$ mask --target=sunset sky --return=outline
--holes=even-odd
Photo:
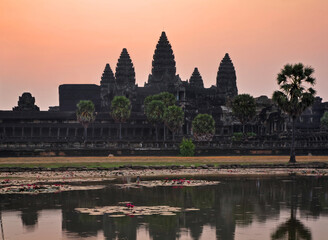
[[[178,73],[183,81],[189,79],[194,67],[198,67],[207,88],[215,84],[218,66],[225,53],[229,53],[236,69],[238,93],[249,93],[255,97],[262,95],[271,96],[273,91],[277,89],[276,76],[284,64],[301,62],[314,68],[317,81],[316,88],[319,96],[328,102],[328,0],[52,0],[0,0],[0,110],[8,110],[17,105],[18,97],[24,92],[31,92],[36,99],[36,104],[43,110],[48,110],[48,106],[58,106],[58,85],[63,84],[76,84],[80,83],[99,84],[106,62],[115,71],[117,60],[123,48],[127,48],[135,67],[137,83],[140,87],[147,81],[151,68],[153,54],[161,32],[165,31],[174,51]]]

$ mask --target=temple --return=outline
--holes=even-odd
[[[224,94],[228,98],[232,98],[238,94],[236,82],[236,75],[234,66],[232,62],[228,53],[226,53],[220,64],[217,75],[217,85],[218,91]]]
[[[81,100],[91,100],[95,105],[97,114],[95,122],[89,125],[87,136],[91,146],[97,146],[102,149],[128,149],[133,152],[137,149],[175,149],[183,137],[192,137],[191,122],[198,113],[208,113],[214,117],[216,124],[216,132],[212,142],[202,151],[215,154],[220,150],[232,148],[236,151],[242,151],[234,148],[233,133],[241,131],[241,124],[232,114],[229,103],[238,93],[236,71],[230,56],[227,52],[222,59],[218,59],[218,70],[216,80],[216,84],[206,89],[200,70],[196,66],[188,79],[182,80],[177,73],[174,51],[164,31],[162,32],[153,55],[151,72],[143,87],[137,85],[134,65],[127,49],[123,49],[118,59],[114,73],[112,68],[113,64],[106,63],[102,74],[100,73],[99,84],[64,84],[59,86],[59,106],[50,107],[48,111],[40,111],[35,104],[35,100],[30,93],[23,93],[13,111],[0,111],[0,148],[8,150],[8,155],[14,149],[25,148],[36,148],[45,149],[50,146],[54,149],[77,149],[83,141],[83,127],[76,120],[76,104]],[[281,149],[287,149],[291,126],[289,117],[285,114],[266,96],[256,97],[257,113],[253,120],[246,127],[246,131],[255,133],[256,137],[247,142],[253,144],[248,149],[255,152],[259,150],[272,152],[273,145]],[[175,142],[169,132],[164,140],[164,128],[160,127],[160,143],[155,141],[155,127],[149,123],[144,113],[144,108],[143,104],[146,97],[161,92],[170,92],[176,97],[178,105],[182,107],[185,113],[185,122]],[[304,112],[297,122],[297,129],[300,134],[299,144],[310,147],[315,143],[318,149],[328,138],[327,132],[323,132],[320,126],[320,119],[325,111],[328,111],[328,103],[323,103],[321,98],[317,96],[315,104]],[[122,126],[122,140],[118,141],[118,124],[111,118],[109,113],[112,99],[116,96],[124,95],[131,100],[132,112],[130,119]],[[129,143],[123,146],[122,142]]]

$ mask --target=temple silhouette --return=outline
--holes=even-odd
[[[153,56],[151,73],[148,78],[148,82],[141,88],[136,83],[134,66],[132,61],[126,48],[123,49],[117,63],[114,75],[109,63],[107,63],[101,78],[100,86],[95,85],[79,84],[70,85],[66,84],[59,86],[59,111],[75,111],[78,101],[84,99],[93,101],[97,111],[106,112],[110,111],[111,102],[114,96],[125,96],[130,99],[133,107],[133,112],[143,112],[143,102],[145,97],[162,92],[169,92],[175,95],[180,105],[188,109],[187,105],[191,106],[195,106],[199,109],[202,105],[204,108],[211,107],[218,108],[226,103],[227,99],[232,99],[238,92],[236,82],[236,76],[235,69],[228,53],[224,57],[221,62],[218,71],[216,85],[205,89],[203,80],[197,67],[192,74],[189,81],[182,81],[180,77],[176,72],[176,64],[175,59],[171,45],[168,40],[165,32],[162,32]],[[202,112],[206,112],[205,108]]]
[[[230,56],[227,52],[219,63],[215,86],[205,88],[200,69],[195,67],[188,80],[183,81],[177,73],[175,58],[172,47],[164,31],[162,32],[154,52],[151,72],[143,87],[137,85],[133,62],[126,48],[123,49],[118,59],[114,74],[112,66],[107,63],[101,76],[99,85],[93,84],[64,84],[59,86],[59,106],[49,107],[49,111],[40,111],[35,104],[35,100],[31,93],[23,93],[18,102],[18,106],[13,107],[13,111],[0,111],[0,142],[3,149],[7,149],[9,154],[13,145],[18,149],[39,144],[41,149],[49,145],[54,149],[60,149],[62,145],[69,149],[73,149],[82,141],[83,133],[83,127],[76,120],[76,105],[81,100],[91,100],[95,105],[97,114],[95,122],[88,128],[88,141],[98,144],[104,148],[122,149],[124,145],[118,145],[118,124],[111,118],[109,113],[112,99],[116,96],[125,96],[130,99],[132,107],[131,118],[122,127],[122,141],[130,143],[124,147],[130,151],[136,148],[146,148],[175,149],[183,137],[192,137],[191,123],[197,114],[204,113],[212,115],[216,123],[216,132],[211,145],[206,147],[217,149],[207,154],[220,154],[218,149],[234,149],[232,139],[233,133],[241,131],[241,124],[232,114],[230,104],[232,100],[238,93],[236,71]],[[285,114],[266,96],[256,97],[257,111],[256,116],[246,127],[246,131],[255,133],[257,137],[250,139],[252,146],[244,148],[251,150],[271,150],[270,154],[287,152],[291,126],[289,117]],[[185,121],[176,141],[172,140],[172,135],[168,131],[167,138],[155,145],[155,127],[149,123],[144,113],[144,99],[148,96],[162,92],[170,92],[177,98],[177,104],[185,111]],[[315,149],[327,150],[328,133],[320,128],[320,119],[325,111],[328,111],[328,102],[323,103],[321,98],[317,97],[315,103],[300,116],[296,125],[299,137],[297,144],[304,154],[315,152]],[[164,137],[164,129],[162,125],[159,132],[160,137]],[[273,146],[279,150],[272,152]],[[232,153],[228,151],[222,154]]]

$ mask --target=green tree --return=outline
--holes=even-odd
[[[159,94],[155,95],[155,100],[159,100],[163,102],[165,107],[166,107],[166,108],[170,106],[175,105],[176,101],[176,99],[173,94],[166,92],[162,92]],[[156,99],[157,98],[159,99]]]
[[[198,114],[194,119],[192,122],[192,129],[194,137],[197,141],[211,141],[214,135],[215,131],[215,122],[212,116],[207,114]]]
[[[171,106],[168,106],[165,111],[164,114],[164,122],[167,127],[171,130],[173,136],[173,140],[175,140],[175,134],[182,126],[184,122],[184,113],[181,107],[179,107],[175,105]]]
[[[323,116],[321,117],[320,122],[322,127],[328,129],[328,112],[324,112]]]
[[[243,133],[245,136],[245,127],[246,123],[250,121],[254,116],[256,112],[256,104],[254,99],[251,95],[247,94],[240,94],[235,97],[232,102],[232,107],[233,115],[235,115],[241,123],[243,127]]]
[[[122,139],[122,135],[121,132],[122,126],[121,128],[122,123],[126,121],[130,117],[131,113],[131,104],[129,99],[124,96],[115,96],[112,102],[111,103],[111,115],[114,120],[118,122],[119,122],[119,139]]]
[[[155,98],[158,98],[158,100],[162,101],[166,109],[170,106],[171,106],[175,105],[176,101],[176,99],[173,94],[166,92],[162,92],[159,94],[155,95]],[[164,123],[164,142],[166,139],[166,126]]]
[[[153,100],[157,100],[159,99],[154,99],[154,96],[152,95],[150,95],[146,97],[144,101],[144,112],[146,115],[148,106]]]
[[[77,121],[81,123],[84,128],[84,142],[86,142],[87,138],[87,129],[90,123],[92,123],[95,119],[95,107],[92,101],[88,100],[80,100],[78,104],[77,105],[77,112],[76,110]]]
[[[312,105],[315,99],[315,95],[316,91],[312,87],[315,83],[315,78],[311,75],[314,73],[314,69],[310,67],[304,67],[303,63],[299,63],[294,65],[290,64],[285,65],[278,75],[277,80],[280,90],[274,92],[272,98],[275,103],[285,112],[292,118],[292,135],[290,157],[289,163],[296,163],[295,150],[295,124],[297,117],[299,117],[305,109]]]
[[[179,144],[180,154],[182,156],[194,156],[195,150],[195,146],[191,139],[187,139],[183,138],[183,139],[180,145]]]
[[[175,105],[176,101],[176,100],[173,94],[166,92],[161,92],[161,93],[153,95],[150,95],[145,98],[144,103],[144,108],[146,112],[146,110],[148,105],[151,101],[156,100],[162,101],[164,105],[166,108],[170,106]]]
[[[163,102],[158,100],[152,100],[147,106],[146,111],[146,115],[149,122],[155,125],[156,129],[156,141],[158,141],[158,124],[162,122],[163,122],[164,113],[165,111],[165,107]]]
[[[171,106],[175,105],[176,101],[176,100],[173,94],[166,92],[161,92],[161,93],[153,95],[147,96],[144,101],[144,111],[146,115],[147,106],[149,105],[150,101],[151,102],[154,100],[162,101],[164,105],[165,109]],[[166,126],[164,123],[164,141],[166,137]]]

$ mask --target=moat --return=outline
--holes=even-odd
[[[103,182],[106,188],[95,190],[83,190],[34,195],[22,194],[15,194],[1,195],[0,206],[4,239],[140,239],[244,239],[282,239],[287,236],[291,239],[326,239],[328,232],[327,226],[328,222],[328,182],[326,177],[277,177],[275,178],[212,178],[208,180],[220,181],[215,185],[209,185],[194,187],[141,187],[137,188],[131,187],[122,188],[111,182]],[[89,208],[114,206],[127,201],[131,202],[136,206],[167,206],[179,208],[182,210],[171,215],[159,214],[143,216],[133,214],[115,218],[107,214],[90,215],[76,211],[77,208]],[[187,209],[198,209],[194,211],[184,211]]]

